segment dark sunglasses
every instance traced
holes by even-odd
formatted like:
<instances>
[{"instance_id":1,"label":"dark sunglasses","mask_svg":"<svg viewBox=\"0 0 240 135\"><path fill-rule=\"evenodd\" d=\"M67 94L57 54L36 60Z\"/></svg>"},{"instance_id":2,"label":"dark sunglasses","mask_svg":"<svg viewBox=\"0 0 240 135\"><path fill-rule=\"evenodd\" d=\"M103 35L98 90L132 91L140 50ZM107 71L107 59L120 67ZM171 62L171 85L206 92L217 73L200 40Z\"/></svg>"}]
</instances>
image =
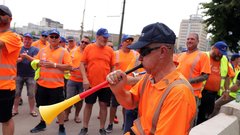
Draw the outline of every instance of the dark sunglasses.
<instances>
[{"instance_id":1,"label":"dark sunglasses","mask_svg":"<svg viewBox=\"0 0 240 135\"><path fill-rule=\"evenodd\" d=\"M60 37L58 35L54 36L52 35L48 37L50 37L52 39L54 38L57 39Z\"/></svg>"},{"instance_id":2,"label":"dark sunglasses","mask_svg":"<svg viewBox=\"0 0 240 135\"><path fill-rule=\"evenodd\" d=\"M40 35L45 38L48 36L44 35Z\"/></svg>"},{"instance_id":3,"label":"dark sunglasses","mask_svg":"<svg viewBox=\"0 0 240 135\"><path fill-rule=\"evenodd\" d=\"M146 56L152 52L152 51L160 48L161 47L150 48L146 47L141 49L140 50L139 52L142 57Z\"/></svg>"},{"instance_id":4,"label":"dark sunglasses","mask_svg":"<svg viewBox=\"0 0 240 135\"><path fill-rule=\"evenodd\" d=\"M87 44L85 45L89 44L89 42L81 41L82 44Z\"/></svg>"}]
</instances>

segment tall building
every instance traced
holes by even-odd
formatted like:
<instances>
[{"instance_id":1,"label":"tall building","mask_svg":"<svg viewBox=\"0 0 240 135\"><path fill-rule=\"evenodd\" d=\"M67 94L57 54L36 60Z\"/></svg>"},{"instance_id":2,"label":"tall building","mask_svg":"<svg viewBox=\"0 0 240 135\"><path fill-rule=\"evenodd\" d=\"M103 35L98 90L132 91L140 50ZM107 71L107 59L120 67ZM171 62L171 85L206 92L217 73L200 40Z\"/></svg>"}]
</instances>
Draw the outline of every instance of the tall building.
<instances>
[{"instance_id":1,"label":"tall building","mask_svg":"<svg viewBox=\"0 0 240 135\"><path fill-rule=\"evenodd\" d=\"M185 48L186 48L186 42L188 34L192 32L197 33L199 36L199 41L198 48L202 51L206 51L210 50L209 43L208 45L207 38L207 34L205 24L203 24L203 19L201 15L195 14L190 16L190 19L183 19L180 25L180 29L177 44L177 49L180 51Z\"/></svg>"}]
</instances>

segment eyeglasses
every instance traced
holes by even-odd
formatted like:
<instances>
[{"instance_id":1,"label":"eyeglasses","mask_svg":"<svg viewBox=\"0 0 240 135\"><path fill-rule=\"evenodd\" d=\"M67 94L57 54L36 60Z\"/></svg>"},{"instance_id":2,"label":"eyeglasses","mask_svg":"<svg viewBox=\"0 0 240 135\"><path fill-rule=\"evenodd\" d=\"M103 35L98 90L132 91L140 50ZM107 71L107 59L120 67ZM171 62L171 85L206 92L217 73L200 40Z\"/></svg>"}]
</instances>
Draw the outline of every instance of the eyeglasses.
<instances>
[{"instance_id":1,"label":"eyeglasses","mask_svg":"<svg viewBox=\"0 0 240 135\"><path fill-rule=\"evenodd\" d=\"M40 35L45 38L48 36L44 35Z\"/></svg>"},{"instance_id":2,"label":"eyeglasses","mask_svg":"<svg viewBox=\"0 0 240 135\"><path fill-rule=\"evenodd\" d=\"M81 41L82 44L87 44L85 45L89 44L89 42Z\"/></svg>"},{"instance_id":3,"label":"eyeglasses","mask_svg":"<svg viewBox=\"0 0 240 135\"><path fill-rule=\"evenodd\" d=\"M57 39L60 37L58 35L54 36L52 35L48 37L50 37L52 39L54 38Z\"/></svg>"},{"instance_id":4,"label":"eyeglasses","mask_svg":"<svg viewBox=\"0 0 240 135\"><path fill-rule=\"evenodd\" d=\"M146 56L152 52L152 51L160 48L161 47L149 48L146 47L141 49L140 50L139 52L142 57Z\"/></svg>"}]
</instances>

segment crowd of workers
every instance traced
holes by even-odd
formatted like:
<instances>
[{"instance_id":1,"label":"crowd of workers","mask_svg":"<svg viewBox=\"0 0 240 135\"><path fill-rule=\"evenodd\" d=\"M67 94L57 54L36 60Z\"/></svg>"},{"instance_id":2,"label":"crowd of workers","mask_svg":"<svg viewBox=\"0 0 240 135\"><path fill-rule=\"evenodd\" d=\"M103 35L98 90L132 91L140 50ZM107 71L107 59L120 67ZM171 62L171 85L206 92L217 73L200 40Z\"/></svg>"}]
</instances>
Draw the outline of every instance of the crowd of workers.
<instances>
[{"instance_id":1,"label":"crowd of workers","mask_svg":"<svg viewBox=\"0 0 240 135\"><path fill-rule=\"evenodd\" d=\"M85 104L82 119L79 115L83 104L83 100L75 104L75 112L71 112L72 108L71 106L57 116L59 127L58 135L66 135L64 123L68 121L70 112L74 113L74 120L77 124L82 122L82 126L79 135L87 135L89 124L92 112L93 106L98 100L99 106L99 134L104 135L113 131L113 125L119 103L123 108L123 134L130 135L136 134L139 135L149 134L164 135L187 135L192 127L203 122L217 114L222 105L235 99L236 93L240 88L239 64L240 55L235 53L229 61L227 57L227 52L228 46L225 42L221 41L215 43L209 52L203 52L197 49L199 40L198 33L190 33L187 38L186 44L187 50L181 53L174 53L174 45L176 40L176 36L170 28L162 23L156 23L150 24L144 27L138 40L133 43L134 38L128 35L123 35L121 42L121 47L115 51L112 43L108 41L110 35L106 28L100 28L96 33L96 41L92 42L89 37L85 36L82 38L79 47L76 43L74 37L70 36L66 38L62 37L58 30L52 28L49 32L43 31L39 40L33 42L33 36L29 33L25 33L22 37L9 29L12 18L12 14L8 7L0 4L0 115L0 119L3 135L14 135L14 123L12 117L18 115L18 108L24 83L26 84L30 115L34 117L38 116L34 106L50 105L61 102L98 85L107 80L109 85L101 89L84 99ZM40 117L40 123L30 130L31 133L36 133L46 129L46 122ZM125 71L126 71L140 64L144 67L126 75ZM105 128L109 109L109 120L107 128Z\"/></svg>"}]
</instances>

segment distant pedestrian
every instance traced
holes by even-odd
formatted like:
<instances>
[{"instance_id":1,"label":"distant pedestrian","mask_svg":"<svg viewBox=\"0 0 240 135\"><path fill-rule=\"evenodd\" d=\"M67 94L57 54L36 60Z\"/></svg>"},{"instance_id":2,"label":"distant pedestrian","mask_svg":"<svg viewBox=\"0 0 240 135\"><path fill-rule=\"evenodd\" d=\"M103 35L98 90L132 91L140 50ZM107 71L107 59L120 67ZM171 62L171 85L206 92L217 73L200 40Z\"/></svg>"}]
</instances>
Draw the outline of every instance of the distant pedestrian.
<instances>
[{"instance_id":1,"label":"distant pedestrian","mask_svg":"<svg viewBox=\"0 0 240 135\"><path fill-rule=\"evenodd\" d=\"M14 122L12 118L12 109L14 101L16 85L15 81L17 72L16 66L18 57L19 55L22 44L20 36L10 30L10 24L12 20L12 14L10 10L7 6L3 5L0 5L0 121L2 124L2 135L13 135L14 133Z\"/></svg>"},{"instance_id":2,"label":"distant pedestrian","mask_svg":"<svg viewBox=\"0 0 240 135\"><path fill-rule=\"evenodd\" d=\"M46 31L42 31L41 34L40 39L32 43L33 44L31 45L36 47L40 50L43 48L47 47L49 45L48 38L48 32Z\"/></svg>"}]
</instances>

